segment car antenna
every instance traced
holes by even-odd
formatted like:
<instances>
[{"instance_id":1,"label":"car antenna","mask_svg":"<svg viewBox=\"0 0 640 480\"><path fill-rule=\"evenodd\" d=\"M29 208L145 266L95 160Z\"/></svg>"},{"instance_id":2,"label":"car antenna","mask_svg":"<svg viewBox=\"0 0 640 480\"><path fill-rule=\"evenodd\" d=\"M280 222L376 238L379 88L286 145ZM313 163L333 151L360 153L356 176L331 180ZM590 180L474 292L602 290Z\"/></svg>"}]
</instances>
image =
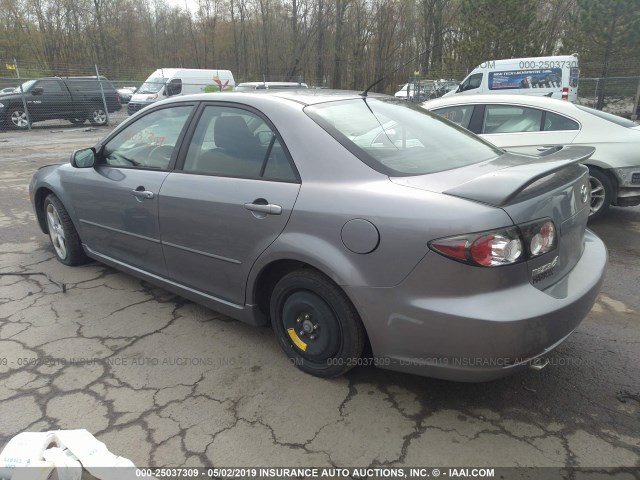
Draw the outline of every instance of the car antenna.
<instances>
[{"instance_id":1,"label":"car antenna","mask_svg":"<svg viewBox=\"0 0 640 480\"><path fill-rule=\"evenodd\" d=\"M380 78L370 85L362 92L359 95L365 98L367 97L369 90L389 76L395 73L409 64L413 62L421 56L433 50L435 46L431 48L423 51L418 54L392 71L380 77Z\"/></svg>"},{"instance_id":2,"label":"car antenna","mask_svg":"<svg viewBox=\"0 0 640 480\"><path fill-rule=\"evenodd\" d=\"M379 83L384 80L385 76L383 76L377 80L369 86L362 92L359 95L363 97L367 97L368 91L373 87ZM392 72L390 73L396 73L394 72L396 71Z\"/></svg>"}]
</instances>

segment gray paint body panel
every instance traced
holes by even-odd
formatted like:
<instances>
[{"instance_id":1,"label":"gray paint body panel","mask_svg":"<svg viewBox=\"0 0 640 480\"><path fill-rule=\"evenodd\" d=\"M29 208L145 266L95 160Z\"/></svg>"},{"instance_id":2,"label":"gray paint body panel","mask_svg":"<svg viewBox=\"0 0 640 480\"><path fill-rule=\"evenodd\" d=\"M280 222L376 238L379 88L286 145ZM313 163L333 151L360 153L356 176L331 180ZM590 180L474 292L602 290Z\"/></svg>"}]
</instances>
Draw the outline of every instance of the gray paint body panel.
<instances>
[{"instance_id":1,"label":"gray paint body panel","mask_svg":"<svg viewBox=\"0 0 640 480\"><path fill-rule=\"evenodd\" d=\"M263 324L265 320L256 306L260 273L275 261L296 260L317 268L341 286L360 314L376 356L393 360L388 368L459 380L485 380L509 373L515 367L435 366L405 359L437 356L534 356L556 345L577 326L593 304L606 268L606 248L593 233L582 234L586 222L585 209L576 204L574 189L582 180L582 171L561 169L567 176L555 180L531 198L518 196L502 209L476 199L442 194L490 172L530 161L525 157L502 155L489 166L485 163L421 177L390 178L365 165L302 112L305 104L358 97L352 93L329 96L288 92L268 95L230 94L201 95L159 102L151 109L172 103L202 101L247 103L271 120L296 164L302 183L271 182L142 170L112 169L122 175L118 180L102 169L75 169L68 165L40 169L31 183L32 199L39 188L51 189L66 206L83 239L88 255L250 324ZM496 268L471 267L429 251L428 242L436 238L508 227L538 216L551 217L567 240L561 239L559 254L567 258L563 269L548 284L533 286L530 281L531 266L526 263ZM356 219L374 225L379 234L378 246L369 254L353 253L342 241L343 226ZM258 218L243 205L260 198L282 207L282 213ZM125 192L141 185L159 194L151 201L140 202ZM358 238L358 231L348 233L348 243L366 244L371 238ZM118 237L123 235L132 242L127 252ZM541 176L542 168L530 167L530 177ZM575 151L562 160L569 165L578 155ZM136 119L138 113L114 131L113 135ZM109 199L98 190L109 183ZM542 263L552 260L546 255L537 260ZM515 182L509 188L518 189L524 184ZM100 229L86 221L110 227ZM495 194L504 198L506 190Z\"/></svg>"}]
</instances>

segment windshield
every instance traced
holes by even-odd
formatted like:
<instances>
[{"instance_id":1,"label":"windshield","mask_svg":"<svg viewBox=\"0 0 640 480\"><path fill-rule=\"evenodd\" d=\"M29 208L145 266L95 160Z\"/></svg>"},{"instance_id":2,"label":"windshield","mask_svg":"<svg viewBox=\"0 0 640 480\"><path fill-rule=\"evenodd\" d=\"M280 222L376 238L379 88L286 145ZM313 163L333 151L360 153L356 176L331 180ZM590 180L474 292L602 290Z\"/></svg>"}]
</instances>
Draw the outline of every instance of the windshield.
<instances>
[{"instance_id":1,"label":"windshield","mask_svg":"<svg viewBox=\"0 0 640 480\"><path fill-rule=\"evenodd\" d=\"M137 93L156 93L160 91L163 86L164 86L168 79L164 77L151 77L142 85Z\"/></svg>"},{"instance_id":2,"label":"windshield","mask_svg":"<svg viewBox=\"0 0 640 480\"><path fill-rule=\"evenodd\" d=\"M475 136L466 130L456 126L431 113L400 100L389 98L364 98L344 101L330 102L304 108L307 114L339 142L370 167L389 176L406 176L427 174L462 167L500 156L502 151Z\"/></svg>"},{"instance_id":3,"label":"windshield","mask_svg":"<svg viewBox=\"0 0 640 480\"><path fill-rule=\"evenodd\" d=\"M630 128L638 126L638 124L628 119L622 117L598 110L591 108L579 105L574 105L579 109L603 119L624 127Z\"/></svg>"}]
</instances>

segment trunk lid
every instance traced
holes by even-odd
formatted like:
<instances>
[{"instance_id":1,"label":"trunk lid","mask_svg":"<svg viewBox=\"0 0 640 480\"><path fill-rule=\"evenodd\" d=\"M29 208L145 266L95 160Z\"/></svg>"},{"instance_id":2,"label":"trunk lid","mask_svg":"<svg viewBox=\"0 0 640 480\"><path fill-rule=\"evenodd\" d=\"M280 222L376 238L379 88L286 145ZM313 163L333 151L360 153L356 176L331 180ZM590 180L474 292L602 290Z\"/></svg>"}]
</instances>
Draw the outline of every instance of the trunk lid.
<instances>
[{"instance_id":1,"label":"trunk lid","mask_svg":"<svg viewBox=\"0 0 640 480\"><path fill-rule=\"evenodd\" d=\"M588 169L579 163L589 158L596 149L590 147L555 147L538 156L529 156L507 153L493 160L457 169L421 176L391 178L393 182L407 186L441 193L491 205L504 210L517 226L546 218L553 220L558 238L557 249L528 261L530 282L539 289L543 289L556 282L572 269L581 256L584 246L584 235L589 213L589 184Z\"/></svg>"}]
</instances>

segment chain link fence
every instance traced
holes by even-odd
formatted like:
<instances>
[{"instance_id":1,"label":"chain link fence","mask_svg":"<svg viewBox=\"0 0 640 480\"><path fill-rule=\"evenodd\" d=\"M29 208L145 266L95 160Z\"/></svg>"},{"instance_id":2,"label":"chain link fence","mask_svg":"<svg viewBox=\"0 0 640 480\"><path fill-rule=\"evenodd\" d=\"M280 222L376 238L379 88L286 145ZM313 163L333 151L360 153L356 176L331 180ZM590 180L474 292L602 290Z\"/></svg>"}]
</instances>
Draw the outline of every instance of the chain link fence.
<instances>
[{"instance_id":1,"label":"chain link fence","mask_svg":"<svg viewBox=\"0 0 640 480\"><path fill-rule=\"evenodd\" d=\"M130 103L134 94L141 93L140 88L156 67L140 66L124 69L111 69L93 65L58 64L52 67L44 67L38 62L17 62L13 59L0 59L0 130L83 126L81 128L116 125L141 108L142 104ZM636 119L639 113L640 76L620 76L607 78L585 77L579 79L578 103L629 118ZM410 101L419 102L438 97L457 87L470 70L454 65L440 71L433 71L426 75L415 72L407 78L405 84L395 84L391 78L380 88L386 93L403 97ZM316 78L297 77L292 81L307 84L309 88L332 88L332 79L330 75L323 75ZM271 74L256 78L235 78L235 83L250 82L279 82L292 79L284 75ZM161 82L156 85L146 84L148 97L158 93L161 98L166 94L165 82ZM347 88L362 89L367 87L359 80L354 78L346 80ZM189 83L183 83L183 92L190 92ZM218 91L202 87L201 91Z\"/></svg>"},{"instance_id":2,"label":"chain link fence","mask_svg":"<svg viewBox=\"0 0 640 480\"><path fill-rule=\"evenodd\" d=\"M640 81L640 77L581 78L579 84L579 93L578 102L582 105L587 106L628 118L637 119L639 114Z\"/></svg>"}]
</instances>

